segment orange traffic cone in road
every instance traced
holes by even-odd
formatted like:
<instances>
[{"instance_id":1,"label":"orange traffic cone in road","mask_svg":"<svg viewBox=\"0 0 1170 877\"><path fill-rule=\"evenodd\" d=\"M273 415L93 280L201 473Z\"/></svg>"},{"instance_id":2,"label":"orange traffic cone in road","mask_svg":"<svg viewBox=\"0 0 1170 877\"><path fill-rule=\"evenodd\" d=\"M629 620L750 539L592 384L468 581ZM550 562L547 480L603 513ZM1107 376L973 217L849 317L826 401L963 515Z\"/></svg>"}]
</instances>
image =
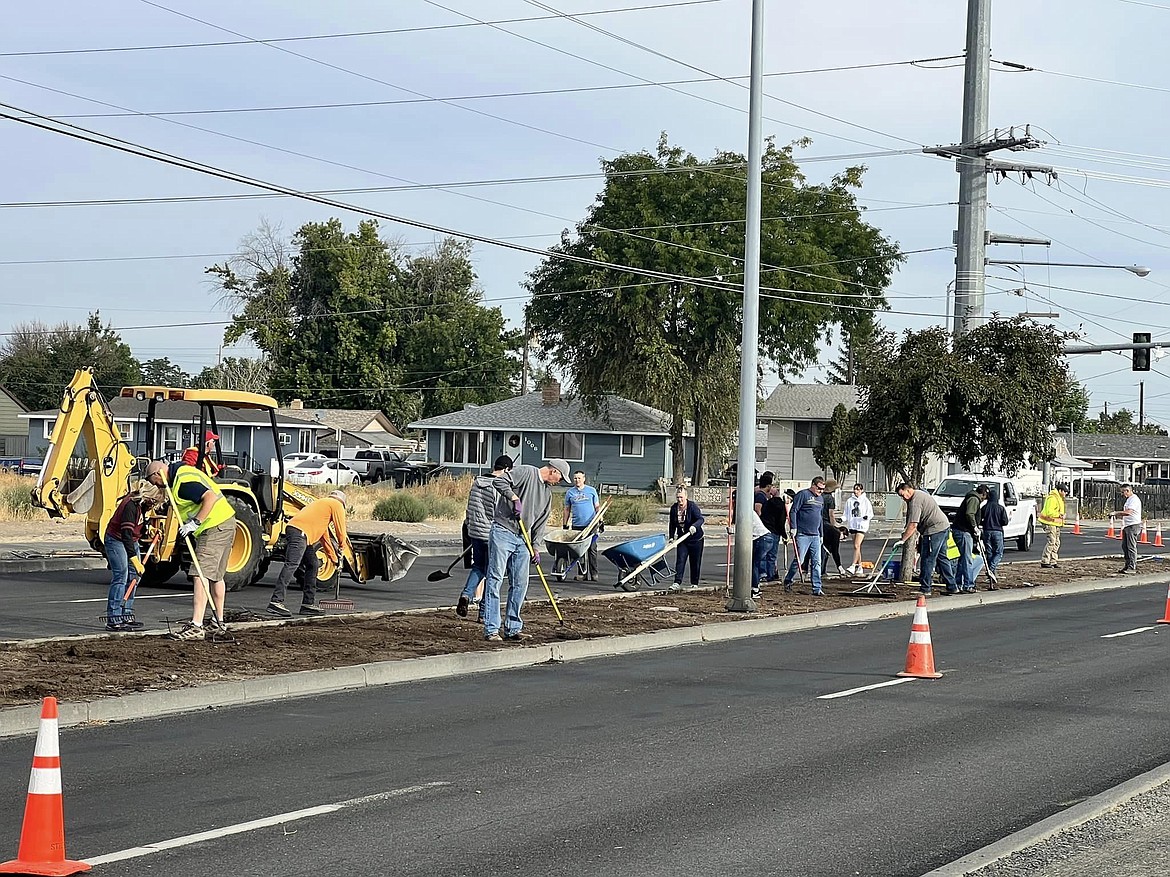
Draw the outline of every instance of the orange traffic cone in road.
<instances>
[{"instance_id":1,"label":"orange traffic cone in road","mask_svg":"<svg viewBox=\"0 0 1170 877\"><path fill-rule=\"evenodd\" d=\"M62 790L58 735L58 709L55 697L48 697L43 700L41 718L33 758L33 762L17 859L0 864L0 873L28 875L70 875L89 870L91 866L84 862L66 860L65 855Z\"/></svg>"},{"instance_id":2,"label":"orange traffic cone in road","mask_svg":"<svg viewBox=\"0 0 1170 877\"><path fill-rule=\"evenodd\" d=\"M1149 539L1145 522L1143 520L1142 524L1142 528L1139 540L1139 543L1144 544L1148 544L1150 540Z\"/></svg>"},{"instance_id":3,"label":"orange traffic cone in road","mask_svg":"<svg viewBox=\"0 0 1170 877\"><path fill-rule=\"evenodd\" d=\"M1167 602L1164 617L1155 622L1159 624L1170 624L1170 589L1168 589Z\"/></svg>"},{"instance_id":4,"label":"orange traffic cone in road","mask_svg":"<svg viewBox=\"0 0 1170 877\"><path fill-rule=\"evenodd\" d=\"M1078 511L1072 530L1072 535L1078 536L1082 535L1081 523Z\"/></svg>"},{"instance_id":5,"label":"orange traffic cone in road","mask_svg":"<svg viewBox=\"0 0 1170 877\"><path fill-rule=\"evenodd\" d=\"M904 671L896 675L903 677L926 678L941 678L942 674L935 671L933 651L928 622L925 594L920 594L914 615Z\"/></svg>"},{"instance_id":6,"label":"orange traffic cone in road","mask_svg":"<svg viewBox=\"0 0 1170 877\"><path fill-rule=\"evenodd\" d=\"M1156 527L1155 538L1153 544L1156 547L1163 547L1163 543L1162 530L1160 523Z\"/></svg>"},{"instance_id":7,"label":"orange traffic cone in road","mask_svg":"<svg viewBox=\"0 0 1170 877\"><path fill-rule=\"evenodd\" d=\"M1115 529L1111 519L1106 534L1106 538L1116 538Z\"/></svg>"}]
</instances>

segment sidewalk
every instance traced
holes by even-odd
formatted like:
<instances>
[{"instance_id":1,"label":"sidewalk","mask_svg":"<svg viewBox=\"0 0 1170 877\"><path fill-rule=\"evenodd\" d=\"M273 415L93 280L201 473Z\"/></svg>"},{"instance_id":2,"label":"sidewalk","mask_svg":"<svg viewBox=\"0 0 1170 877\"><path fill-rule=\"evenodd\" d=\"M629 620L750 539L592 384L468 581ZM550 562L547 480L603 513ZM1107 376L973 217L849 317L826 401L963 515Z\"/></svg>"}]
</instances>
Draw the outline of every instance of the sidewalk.
<instances>
[{"instance_id":1,"label":"sidewalk","mask_svg":"<svg viewBox=\"0 0 1170 877\"><path fill-rule=\"evenodd\" d=\"M926 877L1143 877L1166 872L1170 865L1170 763L1159 767L1056 814L957 861L930 872Z\"/></svg>"}]
</instances>

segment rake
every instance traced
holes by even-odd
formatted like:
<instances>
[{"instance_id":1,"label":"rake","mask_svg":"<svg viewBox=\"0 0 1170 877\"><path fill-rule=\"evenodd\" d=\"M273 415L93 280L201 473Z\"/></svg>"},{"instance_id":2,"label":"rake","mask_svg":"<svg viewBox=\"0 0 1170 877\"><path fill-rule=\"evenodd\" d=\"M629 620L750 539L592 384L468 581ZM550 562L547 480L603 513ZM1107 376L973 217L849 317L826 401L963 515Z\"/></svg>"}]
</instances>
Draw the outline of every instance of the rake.
<instances>
[{"instance_id":1,"label":"rake","mask_svg":"<svg viewBox=\"0 0 1170 877\"><path fill-rule=\"evenodd\" d=\"M345 562L344 555L339 551L339 559L335 579L334 593L332 599L323 599L318 601L318 605L324 610L351 611L355 610L355 603L350 599L340 597L341 577L342 568Z\"/></svg>"}]
</instances>

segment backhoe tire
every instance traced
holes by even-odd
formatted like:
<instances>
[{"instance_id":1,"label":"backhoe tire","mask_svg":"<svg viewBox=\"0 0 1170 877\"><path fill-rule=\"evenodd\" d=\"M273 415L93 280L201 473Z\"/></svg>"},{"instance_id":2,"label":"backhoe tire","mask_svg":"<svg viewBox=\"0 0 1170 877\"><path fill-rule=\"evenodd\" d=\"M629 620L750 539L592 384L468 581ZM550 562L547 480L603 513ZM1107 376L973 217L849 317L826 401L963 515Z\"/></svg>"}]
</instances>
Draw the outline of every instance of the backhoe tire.
<instances>
[{"instance_id":1,"label":"backhoe tire","mask_svg":"<svg viewBox=\"0 0 1170 877\"><path fill-rule=\"evenodd\" d=\"M261 521L255 509L241 497L229 494L226 499L232 506L235 513L236 530L235 537L229 556L225 578L225 583L227 591L239 591L249 586L255 580L265 549Z\"/></svg>"},{"instance_id":2,"label":"backhoe tire","mask_svg":"<svg viewBox=\"0 0 1170 877\"><path fill-rule=\"evenodd\" d=\"M161 586L170 580L181 569L178 561L161 561L148 564L140 581L143 586Z\"/></svg>"}]
</instances>

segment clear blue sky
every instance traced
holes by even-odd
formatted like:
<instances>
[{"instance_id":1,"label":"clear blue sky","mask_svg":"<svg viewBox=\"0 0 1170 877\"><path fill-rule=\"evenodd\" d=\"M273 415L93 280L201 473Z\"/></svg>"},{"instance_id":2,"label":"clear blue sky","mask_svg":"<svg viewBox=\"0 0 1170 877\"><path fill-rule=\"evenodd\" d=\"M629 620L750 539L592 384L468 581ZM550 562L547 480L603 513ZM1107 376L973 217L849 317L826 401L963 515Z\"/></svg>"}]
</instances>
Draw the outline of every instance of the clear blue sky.
<instances>
[{"instance_id":1,"label":"clear blue sky","mask_svg":"<svg viewBox=\"0 0 1170 877\"><path fill-rule=\"evenodd\" d=\"M745 150L747 90L723 81L473 100L418 100L667 81L748 74L749 0L721 0L592 16L582 19L669 57L652 54L562 18L294 42L64 54L17 53L284 38L550 16L527 0L338 0L334 2L171 0L164 7L142 0L90 4L11 4L0 44L0 101L48 115L147 113L417 100L412 103L235 113L73 118L75 124L299 189L396 186L596 172L599 158L654 146L660 132L701 157L721 148ZM993 74L992 126L1031 125L1050 146L1021 157L1061 168L1059 186L1004 181L991 190L991 230L1052 238L1052 249L998 247L995 257L1147 265L1154 271L1145 281L1115 270L993 268L989 311L1060 311L1059 327L1083 331L1087 343L1110 343L1143 328L1170 340L1170 226L1164 206L1170 180L1169 81L1163 36L1170 31L1170 0L1068 0L1057 7L1037 0L998 1L993 12L993 56L1048 72ZM5 121L0 255L0 332L23 320L78 321L96 307L116 326L225 319L202 269L228 254L264 217L290 231L332 211L286 198L94 206L11 207L10 203L239 194L247 190ZM769 77L766 132L783 142L810 135L808 158L900 150L957 141L960 127L961 61ZM773 73L959 55L964 47L965 3L910 0L773 3L767 3L766 71ZM546 247L581 217L598 189L597 178L342 195L367 207L475 233ZM948 247L952 240L958 177L944 160L916 154L873 156L862 197L872 221L908 250ZM911 256L892 284L889 326L913 329L941 321L954 254L944 249ZM166 355L192 371L216 361L222 328L204 326L172 331L125 330L124 336L141 359ZM477 244L474 256L486 299L516 320L522 303L521 281L537 257ZM1109 354L1074 361L1098 411L1102 405L1136 407L1137 385L1126 358ZM1146 377L1147 416L1170 423L1170 388L1165 361ZM649 5L656 0L549 0L549 6L571 13ZM383 234L422 246L435 240L427 233L386 223ZM808 162L804 169L815 182L858 159ZM1028 281L1026 298L1005 292Z\"/></svg>"}]
</instances>

